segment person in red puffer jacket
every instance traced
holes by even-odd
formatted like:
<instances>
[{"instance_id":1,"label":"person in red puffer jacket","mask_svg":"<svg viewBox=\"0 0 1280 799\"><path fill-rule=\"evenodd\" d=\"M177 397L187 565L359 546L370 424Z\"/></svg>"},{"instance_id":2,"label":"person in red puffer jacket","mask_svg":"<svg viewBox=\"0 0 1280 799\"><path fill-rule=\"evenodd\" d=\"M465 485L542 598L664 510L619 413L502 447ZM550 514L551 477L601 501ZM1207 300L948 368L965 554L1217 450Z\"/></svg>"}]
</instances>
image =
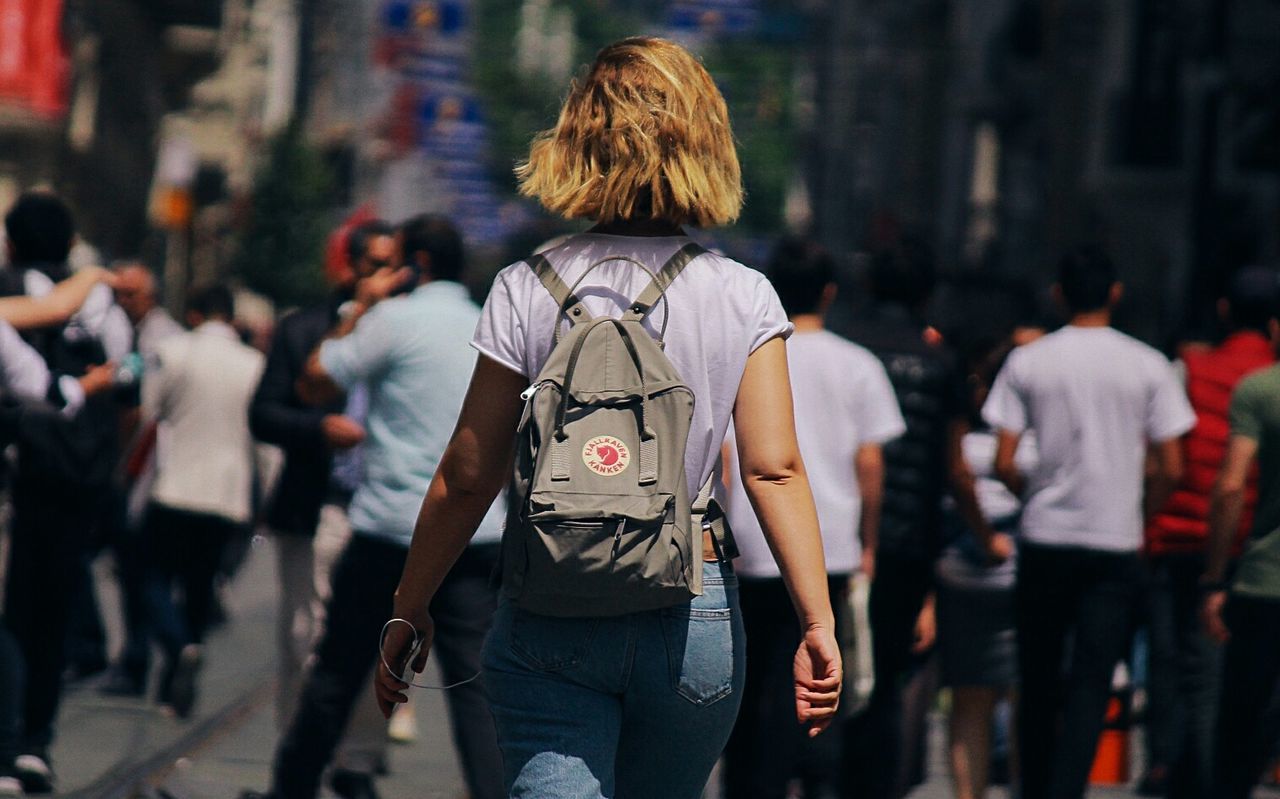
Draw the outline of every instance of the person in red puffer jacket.
<instances>
[{"instance_id":1,"label":"person in red puffer jacket","mask_svg":"<svg viewBox=\"0 0 1280 799\"><path fill-rule=\"evenodd\" d=\"M1227 296L1219 301L1219 312L1230 332L1224 341L1212 349L1183 353L1188 396L1197 415L1197 425L1184 438L1185 471L1180 485L1146 529L1146 551L1150 577L1149 618L1150 670L1147 727L1148 770L1138 789L1143 795L1203 797L1208 793L1218 676L1217 654L1198 624L1199 576L1204 572L1210 494L1225 452L1229 433L1228 409L1233 389L1243 377L1274 362L1276 356L1267 336L1267 322L1277 295L1277 274L1271 269L1252 267L1240 270L1229 283ZM1250 528L1256 493L1256 475L1250 481L1240 531L1240 542Z\"/></svg>"}]
</instances>

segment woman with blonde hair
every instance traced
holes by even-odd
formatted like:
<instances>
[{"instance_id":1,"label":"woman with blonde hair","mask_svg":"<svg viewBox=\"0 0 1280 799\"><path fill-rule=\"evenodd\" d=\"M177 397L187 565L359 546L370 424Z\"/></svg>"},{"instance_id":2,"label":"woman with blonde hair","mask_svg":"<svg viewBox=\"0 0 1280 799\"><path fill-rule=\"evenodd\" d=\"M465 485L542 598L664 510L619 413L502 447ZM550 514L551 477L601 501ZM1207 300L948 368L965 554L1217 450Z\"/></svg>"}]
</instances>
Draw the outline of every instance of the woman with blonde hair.
<instances>
[{"instance_id":1,"label":"woman with blonde hair","mask_svg":"<svg viewBox=\"0 0 1280 799\"><path fill-rule=\"evenodd\" d=\"M734 723L744 676L744 642L733 568L718 545L705 546L701 594L675 605L612 616L541 616L513 601L514 587L508 584L485 647L483 673L498 731L509 795L525 797L698 797ZM742 204L741 177L724 101L702 64L677 44L654 38L630 38L605 47L570 92L555 126L534 139L528 160L517 168L523 192L565 218L594 220L594 227L541 254L569 286L593 269L574 295L593 317L617 316L650 284L650 273L691 243L682 225L709 226L733 222ZM794 675L797 719L814 736L834 720L841 674L816 513L795 436L784 340L792 330L775 292L762 275L722 256L698 250L643 323L652 336L665 324L665 354L696 397L683 464L690 498L711 478L731 416L735 425L743 481L784 577L804 632L796 651ZM425 644L409 665L422 671L433 630L427 609L435 591L504 483L522 410L521 395L546 363L563 313L529 264L522 261L503 270L495 280L472 343L480 354L460 419L423 504L394 607L403 624L388 624L376 684L384 714L405 698L408 684L397 678L416 635Z\"/></svg>"}]
</instances>

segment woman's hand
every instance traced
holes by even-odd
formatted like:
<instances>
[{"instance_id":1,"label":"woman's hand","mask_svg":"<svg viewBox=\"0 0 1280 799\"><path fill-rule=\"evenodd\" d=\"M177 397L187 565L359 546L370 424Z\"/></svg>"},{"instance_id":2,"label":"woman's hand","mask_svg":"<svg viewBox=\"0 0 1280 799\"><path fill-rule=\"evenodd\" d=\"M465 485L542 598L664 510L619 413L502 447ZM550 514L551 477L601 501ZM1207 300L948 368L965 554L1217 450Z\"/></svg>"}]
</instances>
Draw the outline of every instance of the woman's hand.
<instances>
[{"instance_id":1,"label":"woman's hand","mask_svg":"<svg viewBox=\"0 0 1280 799\"><path fill-rule=\"evenodd\" d=\"M808 724L810 737L818 735L832 723L837 711L843 678L840 652L832 630L827 626L815 625L808 629L793 658L797 719L802 724Z\"/></svg>"},{"instance_id":2,"label":"woman's hand","mask_svg":"<svg viewBox=\"0 0 1280 799\"><path fill-rule=\"evenodd\" d=\"M381 655L375 669L374 685L379 708L385 718L390 718L395 704L408 702L408 682L399 678L397 674L405 674L407 660L415 639L415 631L422 644L408 667L415 673L420 673L424 670L434 635L434 624L429 614L424 611L419 614L404 614L396 617L406 620L409 624L397 621L388 625L381 643ZM388 670L388 664L394 672Z\"/></svg>"}]
</instances>

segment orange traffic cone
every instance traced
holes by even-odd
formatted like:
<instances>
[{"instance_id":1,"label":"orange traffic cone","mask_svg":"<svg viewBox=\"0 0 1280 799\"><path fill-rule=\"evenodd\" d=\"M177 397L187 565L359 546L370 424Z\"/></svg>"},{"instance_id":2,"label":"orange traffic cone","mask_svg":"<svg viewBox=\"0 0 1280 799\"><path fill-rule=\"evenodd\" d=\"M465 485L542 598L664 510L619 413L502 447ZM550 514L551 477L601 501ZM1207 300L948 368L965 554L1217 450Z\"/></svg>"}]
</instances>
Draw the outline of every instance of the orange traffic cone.
<instances>
[{"instance_id":1,"label":"orange traffic cone","mask_svg":"<svg viewBox=\"0 0 1280 799\"><path fill-rule=\"evenodd\" d=\"M1129 783L1130 741L1130 724L1128 701L1130 693L1128 671L1124 664L1120 664L1113 680L1112 693L1108 705L1103 730L1099 738L1095 759L1089 777L1090 785L1123 785Z\"/></svg>"}]
</instances>

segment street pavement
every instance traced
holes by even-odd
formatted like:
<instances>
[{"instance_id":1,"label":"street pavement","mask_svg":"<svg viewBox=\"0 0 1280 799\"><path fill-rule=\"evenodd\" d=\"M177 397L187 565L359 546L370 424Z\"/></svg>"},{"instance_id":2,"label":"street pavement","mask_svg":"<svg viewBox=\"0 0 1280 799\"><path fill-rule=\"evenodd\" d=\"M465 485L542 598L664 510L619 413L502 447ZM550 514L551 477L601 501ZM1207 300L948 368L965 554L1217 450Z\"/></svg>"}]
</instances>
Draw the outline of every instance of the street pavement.
<instances>
[{"instance_id":1,"label":"street pavement","mask_svg":"<svg viewBox=\"0 0 1280 799\"><path fill-rule=\"evenodd\" d=\"M266 789L277 736L274 707L276 578L273 542L256 538L244 567L224 594L230 621L209 636L199 701L191 718L181 721L163 713L152 699L117 699L100 696L93 681L74 686L65 698L52 755L60 794L81 799L235 799L245 789ZM385 799L465 799L466 793L449 735L440 691L414 691L419 737L410 744L389 744L389 773L378 780L378 790ZM913 799L943 799L952 795L942 759L942 724L936 717L931 725L930 780L911 794ZM97 580L112 653L120 644L119 601L106 559L97 566ZM1095 789L1091 795L1113 799L1134 795L1125 789ZM718 799L715 774L704 799ZM995 787L991 799L1006 799L1008 791Z\"/></svg>"}]
</instances>

